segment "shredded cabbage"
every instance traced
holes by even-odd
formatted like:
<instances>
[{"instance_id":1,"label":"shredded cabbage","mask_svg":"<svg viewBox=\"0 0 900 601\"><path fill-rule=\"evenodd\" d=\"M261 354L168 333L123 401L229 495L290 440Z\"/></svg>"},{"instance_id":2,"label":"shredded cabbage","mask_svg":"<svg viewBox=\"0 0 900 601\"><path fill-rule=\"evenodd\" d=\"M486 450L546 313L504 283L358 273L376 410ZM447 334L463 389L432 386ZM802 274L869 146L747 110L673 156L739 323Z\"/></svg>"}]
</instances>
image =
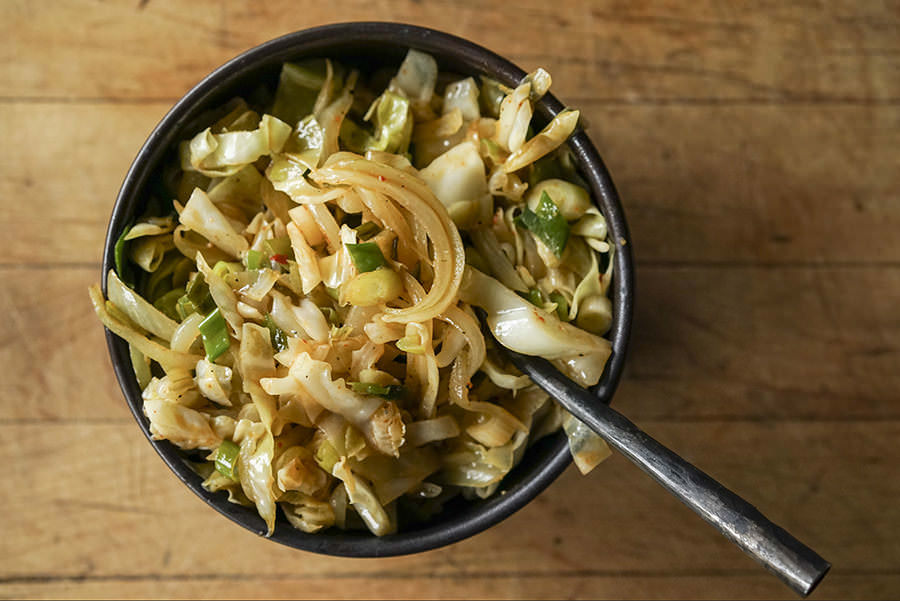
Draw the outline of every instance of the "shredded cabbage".
<instances>
[{"instance_id":1,"label":"shredded cabbage","mask_svg":"<svg viewBox=\"0 0 900 601\"><path fill-rule=\"evenodd\" d=\"M100 322L128 343L150 433L183 449L210 451L207 460L196 464L206 490L226 492L230 501L254 507L273 533L279 506L288 526L310 533L363 527L379 537L396 531L400 523L428 518L450 497L486 498L502 490L503 480L535 440L553 432L565 432L577 467L586 473L610 454L606 444L505 361L502 347L548 359L580 385L598 382L612 350L604 335L614 316L608 293L614 263L607 224L561 146L578 125L578 111L563 111L533 136L534 104L548 91L552 79L542 68L532 72L511 89L485 78L440 77L433 57L411 49L393 77L358 72L327 58L283 64L274 95L228 101L206 127L181 144L171 205L160 215L145 215L120 237L117 261L124 273L107 273L107 298L93 285L89 293ZM479 314L494 335L485 339Z\"/></svg>"},{"instance_id":2,"label":"shredded cabbage","mask_svg":"<svg viewBox=\"0 0 900 601\"><path fill-rule=\"evenodd\" d=\"M262 157L280 152L291 132L291 126L270 115L264 115L255 131L237 131L213 134L209 128L199 133L191 140L181 146L182 169L197 171L210 177L221 177L235 174L245 166Z\"/></svg>"}]
</instances>

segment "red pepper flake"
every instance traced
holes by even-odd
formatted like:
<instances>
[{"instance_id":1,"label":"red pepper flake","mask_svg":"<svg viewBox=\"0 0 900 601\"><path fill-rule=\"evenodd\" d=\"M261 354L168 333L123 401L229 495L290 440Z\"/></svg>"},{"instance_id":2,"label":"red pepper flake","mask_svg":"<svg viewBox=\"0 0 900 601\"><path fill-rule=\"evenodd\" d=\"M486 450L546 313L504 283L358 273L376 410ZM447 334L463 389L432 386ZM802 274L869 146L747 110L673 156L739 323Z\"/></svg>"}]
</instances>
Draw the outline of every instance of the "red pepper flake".
<instances>
[{"instance_id":1,"label":"red pepper flake","mask_svg":"<svg viewBox=\"0 0 900 601\"><path fill-rule=\"evenodd\" d=\"M385 181L385 177L381 175L379 175L378 178L380 182L384 182Z\"/></svg>"},{"instance_id":2,"label":"red pepper flake","mask_svg":"<svg viewBox=\"0 0 900 601\"><path fill-rule=\"evenodd\" d=\"M281 254L274 254L269 258L273 261L282 265L287 265L287 258L285 255Z\"/></svg>"}]
</instances>

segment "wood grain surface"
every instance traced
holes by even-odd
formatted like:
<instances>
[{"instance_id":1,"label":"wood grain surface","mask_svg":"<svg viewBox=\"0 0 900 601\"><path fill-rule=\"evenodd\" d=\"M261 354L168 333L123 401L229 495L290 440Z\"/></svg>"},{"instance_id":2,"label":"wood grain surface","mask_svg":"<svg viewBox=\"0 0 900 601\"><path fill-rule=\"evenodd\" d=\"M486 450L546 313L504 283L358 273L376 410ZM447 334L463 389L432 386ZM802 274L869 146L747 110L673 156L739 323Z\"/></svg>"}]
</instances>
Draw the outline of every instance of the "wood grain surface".
<instances>
[{"instance_id":1,"label":"wood grain surface","mask_svg":"<svg viewBox=\"0 0 900 601\"><path fill-rule=\"evenodd\" d=\"M467 37L529 68L550 69L557 97L581 109L622 197L632 232L638 291L631 352L615 405L651 433L736 491L835 565L813 598L896 598L900 591L900 157L900 3L889 1L596 1L359 0L244 2L229 0L52 1L0 0L0 237L5 243L0 258L0 365L0 455L6 468L0 507L0 598L793 598L790 592L617 455L586 478L571 469L527 507L482 535L417 556L378 560L335 559L288 549L248 533L214 512L175 479L137 429L119 390L85 289L100 278L99 263L107 220L124 174L148 133L175 101L208 72L247 48L289 31L337 21L390 20L429 26Z\"/></svg>"}]
</instances>

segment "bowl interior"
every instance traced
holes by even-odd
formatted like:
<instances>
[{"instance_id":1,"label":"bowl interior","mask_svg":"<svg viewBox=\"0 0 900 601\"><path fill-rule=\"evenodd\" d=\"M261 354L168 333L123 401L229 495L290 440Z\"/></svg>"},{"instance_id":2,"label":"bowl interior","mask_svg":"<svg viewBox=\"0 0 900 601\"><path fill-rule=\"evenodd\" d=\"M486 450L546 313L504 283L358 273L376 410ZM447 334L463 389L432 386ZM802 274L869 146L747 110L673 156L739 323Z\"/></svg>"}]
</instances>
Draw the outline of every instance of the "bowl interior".
<instances>
[{"instance_id":1,"label":"bowl interior","mask_svg":"<svg viewBox=\"0 0 900 601\"><path fill-rule=\"evenodd\" d=\"M108 228L103 263L103 273L114 267L114 243L130 221L144 210L150 190L160 181L162 167L173 159L176 145L207 125L203 114L236 96L251 98L273 92L282 62L317 57L333 58L366 70L384 66L398 66L409 47L433 54L441 70L467 75L486 75L513 87L526 73L499 56L466 40L437 31L393 23L347 23L300 31L268 42L234 58L201 81L173 107L151 134L134 161L119 193ZM515 512L548 486L571 462L565 436L558 432L533 444L494 495L487 500L450 502L444 511L427 523L414 525L396 534L379 538L366 533L331 530L312 535L293 529L280 514L272 540L303 550L338 556L373 557L414 553L446 545L478 533ZM594 389L600 401L609 403L621 374L631 321L632 303L632 264L629 244L617 245L613 285L614 320L609 335L614 351L600 382ZM630 240L615 188L596 150L583 132L578 129L569 142L580 171L608 221L611 241ZM229 503L224 492L210 493L201 488L202 479L190 468L186 455L166 440L151 443L173 472L194 492L223 515L257 534L265 535L265 525L254 509ZM131 369L127 344L107 331L107 341L116 375L134 416L149 439L148 424L142 413L141 393ZM535 121L546 123L564 106L549 94L536 106Z\"/></svg>"}]
</instances>

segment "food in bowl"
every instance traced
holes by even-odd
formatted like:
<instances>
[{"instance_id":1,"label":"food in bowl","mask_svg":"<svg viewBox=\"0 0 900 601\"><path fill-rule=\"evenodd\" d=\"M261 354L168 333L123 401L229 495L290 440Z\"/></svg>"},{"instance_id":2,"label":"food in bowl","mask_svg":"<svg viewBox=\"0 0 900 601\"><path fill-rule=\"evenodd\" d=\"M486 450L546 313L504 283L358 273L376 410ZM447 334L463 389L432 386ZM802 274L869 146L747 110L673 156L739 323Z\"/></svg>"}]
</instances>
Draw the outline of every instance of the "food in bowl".
<instances>
[{"instance_id":1,"label":"food in bowl","mask_svg":"<svg viewBox=\"0 0 900 601\"><path fill-rule=\"evenodd\" d=\"M593 202L564 145L578 123L578 111L561 111L539 133L532 130L532 106L550 88L550 75L538 68L512 90L494 81L441 73L431 55L411 49L397 71L364 74L326 58L283 64L277 90L268 98L234 99L209 115L208 126L179 147L180 162L166 169L166 188L115 244L116 269L107 273L107 298L96 285L89 290L98 316L107 328L127 342L151 435L189 451L208 491L224 491L232 502L255 507L272 534L279 506L290 525L305 532L365 528L379 536L397 531L398 516L426 521L454 496L488 498L534 440L563 428L577 466L586 473L610 454L604 442L561 408L507 361L497 345L548 359L583 386L598 382L611 351L604 337L613 315L607 294L614 262L605 219ZM481 316L493 335L482 334Z\"/></svg>"}]
</instances>

